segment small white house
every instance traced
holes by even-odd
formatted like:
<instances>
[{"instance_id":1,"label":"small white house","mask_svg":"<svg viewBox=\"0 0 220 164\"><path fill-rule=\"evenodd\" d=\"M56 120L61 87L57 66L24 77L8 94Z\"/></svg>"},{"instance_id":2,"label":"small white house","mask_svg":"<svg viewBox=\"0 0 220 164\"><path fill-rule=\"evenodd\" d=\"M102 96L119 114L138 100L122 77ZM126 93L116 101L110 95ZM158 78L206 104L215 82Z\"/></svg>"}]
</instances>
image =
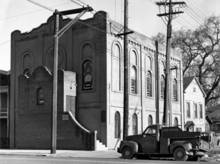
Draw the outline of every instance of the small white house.
<instances>
[{"instance_id":1,"label":"small white house","mask_svg":"<svg viewBox=\"0 0 220 164\"><path fill-rule=\"evenodd\" d=\"M183 78L184 88L184 121L183 119L185 129L191 131L205 131L205 123L206 125L205 118L205 97L206 95L202 87L197 78L193 76L189 77L185 77Z\"/></svg>"}]
</instances>

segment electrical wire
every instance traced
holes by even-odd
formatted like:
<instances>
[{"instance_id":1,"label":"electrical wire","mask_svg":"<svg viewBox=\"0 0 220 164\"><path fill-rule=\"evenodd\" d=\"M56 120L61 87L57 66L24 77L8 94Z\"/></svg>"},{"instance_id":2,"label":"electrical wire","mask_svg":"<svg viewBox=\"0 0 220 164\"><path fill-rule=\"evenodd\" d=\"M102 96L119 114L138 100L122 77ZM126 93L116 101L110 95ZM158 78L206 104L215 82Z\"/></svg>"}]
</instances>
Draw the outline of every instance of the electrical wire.
<instances>
[{"instance_id":1,"label":"electrical wire","mask_svg":"<svg viewBox=\"0 0 220 164\"><path fill-rule=\"evenodd\" d=\"M9 41L6 41L0 44L0 46L1 46L9 42L11 40L7 40Z\"/></svg>"},{"instance_id":2,"label":"electrical wire","mask_svg":"<svg viewBox=\"0 0 220 164\"><path fill-rule=\"evenodd\" d=\"M0 19L0 21L3 20L9 19L22 16L25 15L26 15L38 12L45 10L46 9L40 9L42 10L38 10L26 13L12 16L3 18ZM69 2L61 4L55 6L51 6L51 8L60 6L65 5L71 3Z\"/></svg>"}]
</instances>

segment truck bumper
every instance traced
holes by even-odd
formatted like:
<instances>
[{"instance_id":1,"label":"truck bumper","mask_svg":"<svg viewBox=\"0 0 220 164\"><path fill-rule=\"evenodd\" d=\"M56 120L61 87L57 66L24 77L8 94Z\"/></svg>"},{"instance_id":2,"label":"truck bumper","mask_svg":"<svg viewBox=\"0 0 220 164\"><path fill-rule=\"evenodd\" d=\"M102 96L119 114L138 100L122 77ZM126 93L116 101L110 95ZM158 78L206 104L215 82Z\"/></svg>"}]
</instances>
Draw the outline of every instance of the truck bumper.
<instances>
[{"instance_id":1,"label":"truck bumper","mask_svg":"<svg viewBox=\"0 0 220 164\"><path fill-rule=\"evenodd\" d=\"M195 156L199 157L203 157L205 154L205 152L199 151L197 152L195 152Z\"/></svg>"}]
</instances>

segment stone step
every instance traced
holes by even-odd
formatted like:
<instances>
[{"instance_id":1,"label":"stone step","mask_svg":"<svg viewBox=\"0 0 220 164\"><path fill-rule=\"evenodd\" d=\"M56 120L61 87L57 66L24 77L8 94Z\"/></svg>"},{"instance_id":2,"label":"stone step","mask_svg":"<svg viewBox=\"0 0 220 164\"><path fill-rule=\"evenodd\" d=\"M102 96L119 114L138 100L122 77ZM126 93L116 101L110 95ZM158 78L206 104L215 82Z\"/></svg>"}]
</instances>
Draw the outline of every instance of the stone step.
<instances>
[{"instance_id":1,"label":"stone step","mask_svg":"<svg viewBox=\"0 0 220 164\"><path fill-rule=\"evenodd\" d=\"M97 149L97 151L104 150L108 150L108 146L107 148L103 143L98 140L96 141L97 147L96 151Z\"/></svg>"}]
</instances>

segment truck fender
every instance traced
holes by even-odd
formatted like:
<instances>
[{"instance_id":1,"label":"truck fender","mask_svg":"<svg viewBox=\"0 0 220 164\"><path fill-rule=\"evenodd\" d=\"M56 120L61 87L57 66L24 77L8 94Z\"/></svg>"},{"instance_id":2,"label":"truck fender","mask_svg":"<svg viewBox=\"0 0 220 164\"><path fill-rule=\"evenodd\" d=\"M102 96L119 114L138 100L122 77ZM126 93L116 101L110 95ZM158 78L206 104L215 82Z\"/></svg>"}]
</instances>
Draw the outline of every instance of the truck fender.
<instances>
[{"instance_id":1,"label":"truck fender","mask_svg":"<svg viewBox=\"0 0 220 164\"><path fill-rule=\"evenodd\" d=\"M136 142L132 141L121 141L120 150L122 153L123 148L128 147L130 147L133 151L133 153L137 153L138 151L138 144Z\"/></svg>"},{"instance_id":2,"label":"truck fender","mask_svg":"<svg viewBox=\"0 0 220 164\"><path fill-rule=\"evenodd\" d=\"M173 153L173 152L175 149L175 148L179 147L183 147L187 152L191 150L192 148L192 144L188 142L182 141L174 141L174 142L170 144L170 152Z\"/></svg>"}]
</instances>

